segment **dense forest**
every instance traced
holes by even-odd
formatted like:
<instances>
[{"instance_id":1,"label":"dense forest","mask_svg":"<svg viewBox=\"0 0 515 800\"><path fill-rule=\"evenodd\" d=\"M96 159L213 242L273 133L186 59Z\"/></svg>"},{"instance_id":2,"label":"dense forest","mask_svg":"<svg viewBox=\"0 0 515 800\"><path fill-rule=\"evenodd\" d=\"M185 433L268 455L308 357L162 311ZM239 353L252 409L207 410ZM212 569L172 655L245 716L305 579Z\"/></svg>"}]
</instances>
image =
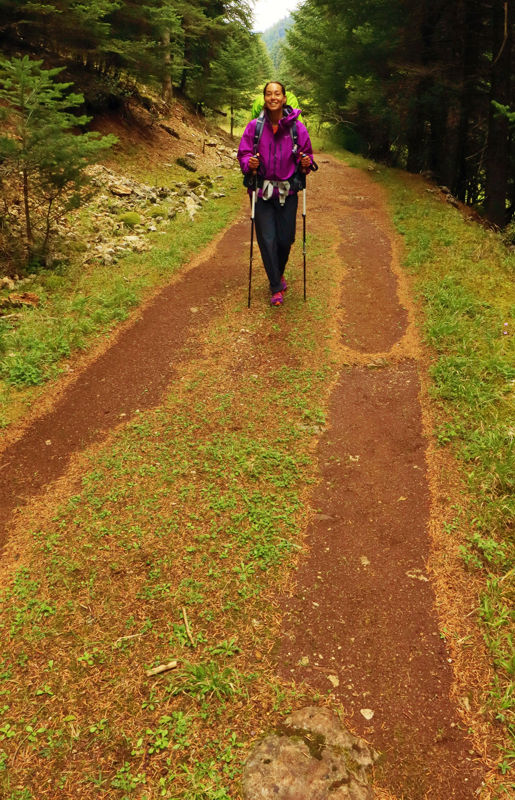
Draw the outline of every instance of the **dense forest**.
<instances>
[{"instance_id":1,"label":"dense forest","mask_svg":"<svg viewBox=\"0 0 515 800\"><path fill-rule=\"evenodd\" d=\"M236 101L235 90L241 97L242 105L248 103L248 94L256 84L256 65L268 60L261 39L251 32L251 7L245 0L146 0L140 3L129 0L92 0L88 3L71 0L52 0L48 2L22 2L11 0L0 0L0 49L4 58L26 56L43 60L46 67L65 66L64 76L74 81L84 94L88 111L95 112L109 106L118 106L135 83L160 86L164 100L170 102L175 88L198 104L217 107Z\"/></svg>"},{"instance_id":2,"label":"dense forest","mask_svg":"<svg viewBox=\"0 0 515 800\"><path fill-rule=\"evenodd\" d=\"M130 113L132 101L147 108L153 118L167 112L177 91L192 101L198 113L229 108L232 130L237 109L248 109L256 86L270 71L270 61L262 40L251 31L252 17L249 4L243 0L146 0L141 4L128 0L92 0L88 5L78 0L53 0L49 2L17 2L0 0L0 119L3 123L0 135L0 253L8 264L45 265L48 259L49 244L65 214L82 203L86 182L85 167L99 158L100 152L114 143L115 137L88 132L77 135L95 114L107 111L120 115Z\"/></svg>"},{"instance_id":3,"label":"dense forest","mask_svg":"<svg viewBox=\"0 0 515 800\"><path fill-rule=\"evenodd\" d=\"M287 75L299 97L306 98L320 119L329 122L347 147L414 172L429 171L439 183L445 184L458 199L479 209L492 222L502 227L513 218L515 207L515 138L513 134L515 103L513 27L514 17L513 0L306 0L293 15L295 24L287 33Z\"/></svg>"}]
</instances>

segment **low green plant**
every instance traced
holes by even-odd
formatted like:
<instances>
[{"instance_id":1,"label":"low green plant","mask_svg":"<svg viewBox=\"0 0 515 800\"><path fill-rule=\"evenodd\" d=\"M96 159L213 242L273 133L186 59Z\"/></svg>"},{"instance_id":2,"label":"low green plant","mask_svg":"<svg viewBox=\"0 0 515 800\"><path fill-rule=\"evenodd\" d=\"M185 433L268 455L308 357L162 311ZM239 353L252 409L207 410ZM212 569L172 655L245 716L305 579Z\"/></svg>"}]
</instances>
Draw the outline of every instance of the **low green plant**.
<instances>
[{"instance_id":1,"label":"low green plant","mask_svg":"<svg viewBox=\"0 0 515 800\"><path fill-rule=\"evenodd\" d=\"M156 218L161 217L166 218L168 214L168 209L163 206L154 205L149 212L149 216L152 218Z\"/></svg>"},{"instance_id":2,"label":"low green plant","mask_svg":"<svg viewBox=\"0 0 515 800\"><path fill-rule=\"evenodd\" d=\"M136 212L129 211L120 213L117 218L123 224L130 228L134 228L136 225L140 225L142 223L142 219L141 215Z\"/></svg>"},{"instance_id":3,"label":"low green plant","mask_svg":"<svg viewBox=\"0 0 515 800\"><path fill-rule=\"evenodd\" d=\"M219 700L241 694L243 689L241 676L234 669L227 667L220 669L216 662L211 661L206 663L194 664L184 664L173 677L168 690L170 696L184 694L197 699L206 699L215 698Z\"/></svg>"},{"instance_id":4,"label":"low green plant","mask_svg":"<svg viewBox=\"0 0 515 800\"><path fill-rule=\"evenodd\" d=\"M131 792L139 786L146 784L146 777L144 773L138 773L134 775L131 771L131 766L126 762L117 772L110 784L112 788L121 790L125 792Z\"/></svg>"},{"instance_id":5,"label":"low green plant","mask_svg":"<svg viewBox=\"0 0 515 800\"><path fill-rule=\"evenodd\" d=\"M233 636L230 640L224 640L218 644L207 649L212 656L220 656L230 657L235 655L240 652L240 648L237 643Z\"/></svg>"}]
</instances>

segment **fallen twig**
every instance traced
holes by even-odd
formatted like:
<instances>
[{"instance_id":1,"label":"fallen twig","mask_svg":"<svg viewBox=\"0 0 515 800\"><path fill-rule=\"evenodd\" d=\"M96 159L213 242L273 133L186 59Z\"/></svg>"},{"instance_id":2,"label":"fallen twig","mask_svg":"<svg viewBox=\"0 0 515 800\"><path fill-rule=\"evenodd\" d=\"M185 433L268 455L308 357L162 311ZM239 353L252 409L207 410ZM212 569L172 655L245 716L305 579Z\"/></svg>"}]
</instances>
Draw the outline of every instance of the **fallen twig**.
<instances>
[{"instance_id":1,"label":"fallen twig","mask_svg":"<svg viewBox=\"0 0 515 800\"><path fill-rule=\"evenodd\" d=\"M130 635L119 637L114 643L114 647L123 641L128 640L130 640L135 638L139 638L145 635L146 634L140 633L138 634Z\"/></svg>"},{"instance_id":2,"label":"fallen twig","mask_svg":"<svg viewBox=\"0 0 515 800\"><path fill-rule=\"evenodd\" d=\"M190 628L188 619L186 609L185 607L182 607L182 613L186 631L189 640L193 648L197 645L196 644L192 636L191 630Z\"/></svg>"},{"instance_id":3,"label":"fallen twig","mask_svg":"<svg viewBox=\"0 0 515 800\"><path fill-rule=\"evenodd\" d=\"M162 673L176 668L179 662L175 661L172 661L167 664L163 664L153 668L146 670L146 676L149 677L157 675Z\"/></svg>"}]
</instances>

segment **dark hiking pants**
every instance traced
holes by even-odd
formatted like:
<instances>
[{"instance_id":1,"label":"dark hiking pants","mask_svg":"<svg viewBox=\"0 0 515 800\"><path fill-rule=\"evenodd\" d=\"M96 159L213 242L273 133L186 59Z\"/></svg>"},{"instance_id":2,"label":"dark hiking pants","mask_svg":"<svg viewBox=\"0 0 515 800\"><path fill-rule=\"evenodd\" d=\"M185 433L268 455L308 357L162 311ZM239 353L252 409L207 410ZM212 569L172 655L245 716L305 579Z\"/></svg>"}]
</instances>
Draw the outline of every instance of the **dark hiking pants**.
<instances>
[{"instance_id":1,"label":"dark hiking pants","mask_svg":"<svg viewBox=\"0 0 515 800\"><path fill-rule=\"evenodd\" d=\"M260 198L256 200L255 221L256 236L272 293L280 291L281 287L281 279L287 263L291 247L295 239L296 221L298 198L296 194L287 197L282 207L278 198L272 198L266 201Z\"/></svg>"}]
</instances>

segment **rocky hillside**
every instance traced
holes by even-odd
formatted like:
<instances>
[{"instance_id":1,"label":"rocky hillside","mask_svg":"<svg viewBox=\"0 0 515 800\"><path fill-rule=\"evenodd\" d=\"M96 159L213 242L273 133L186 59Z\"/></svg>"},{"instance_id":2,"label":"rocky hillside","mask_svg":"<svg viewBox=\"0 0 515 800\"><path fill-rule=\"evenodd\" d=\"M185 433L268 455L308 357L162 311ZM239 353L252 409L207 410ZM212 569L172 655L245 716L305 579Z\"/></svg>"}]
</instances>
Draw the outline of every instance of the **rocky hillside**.
<instances>
[{"instance_id":1,"label":"rocky hillside","mask_svg":"<svg viewBox=\"0 0 515 800\"><path fill-rule=\"evenodd\" d=\"M114 133L120 140L107 161L89 168L92 183L96 190L93 201L92 237L86 246L85 261L99 259L108 265L129 249L139 251L149 248L145 235L149 232L154 232L178 214L187 214L191 221L208 196L215 197L224 196L217 186L225 171L236 167L237 142L224 131L190 110L182 102L176 102L170 114L158 116L139 107L129 109L129 116L102 117L95 120L95 128L103 133ZM148 183L149 177L153 179L153 186ZM146 174L147 180L140 180Z\"/></svg>"},{"instance_id":2,"label":"rocky hillside","mask_svg":"<svg viewBox=\"0 0 515 800\"><path fill-rule=\"evenodd\" d=\"M47 263L49 268L70 260L72 249L84 265L96 261L109 266L129 251L144 251L150 247L146 234L165 228L168 221L177 215L185 214L192 220L207 198L224 196L218 186L227 170L237 168L236 153L237 143L225 131L188 108L185 102L176 101L170 112L164 114L164 107L147 110L139 104L129 104L123 115L113 114L97 117L89 127L104 134L113 133L118 137L118 142L102 162L87 168L91 180L89 198L76 213L70 215L59 223L58 235L54 237ZM31 280L17 275L7 268L7 275L0 274L0 307L5 315L12 307L26 304L20 289ZM19 217L13 223L19 227L20 242L23 238L22 209L19 204L13 208ZM27 304L34 304L27 295Z\"/></svg>"}]
</instances>

